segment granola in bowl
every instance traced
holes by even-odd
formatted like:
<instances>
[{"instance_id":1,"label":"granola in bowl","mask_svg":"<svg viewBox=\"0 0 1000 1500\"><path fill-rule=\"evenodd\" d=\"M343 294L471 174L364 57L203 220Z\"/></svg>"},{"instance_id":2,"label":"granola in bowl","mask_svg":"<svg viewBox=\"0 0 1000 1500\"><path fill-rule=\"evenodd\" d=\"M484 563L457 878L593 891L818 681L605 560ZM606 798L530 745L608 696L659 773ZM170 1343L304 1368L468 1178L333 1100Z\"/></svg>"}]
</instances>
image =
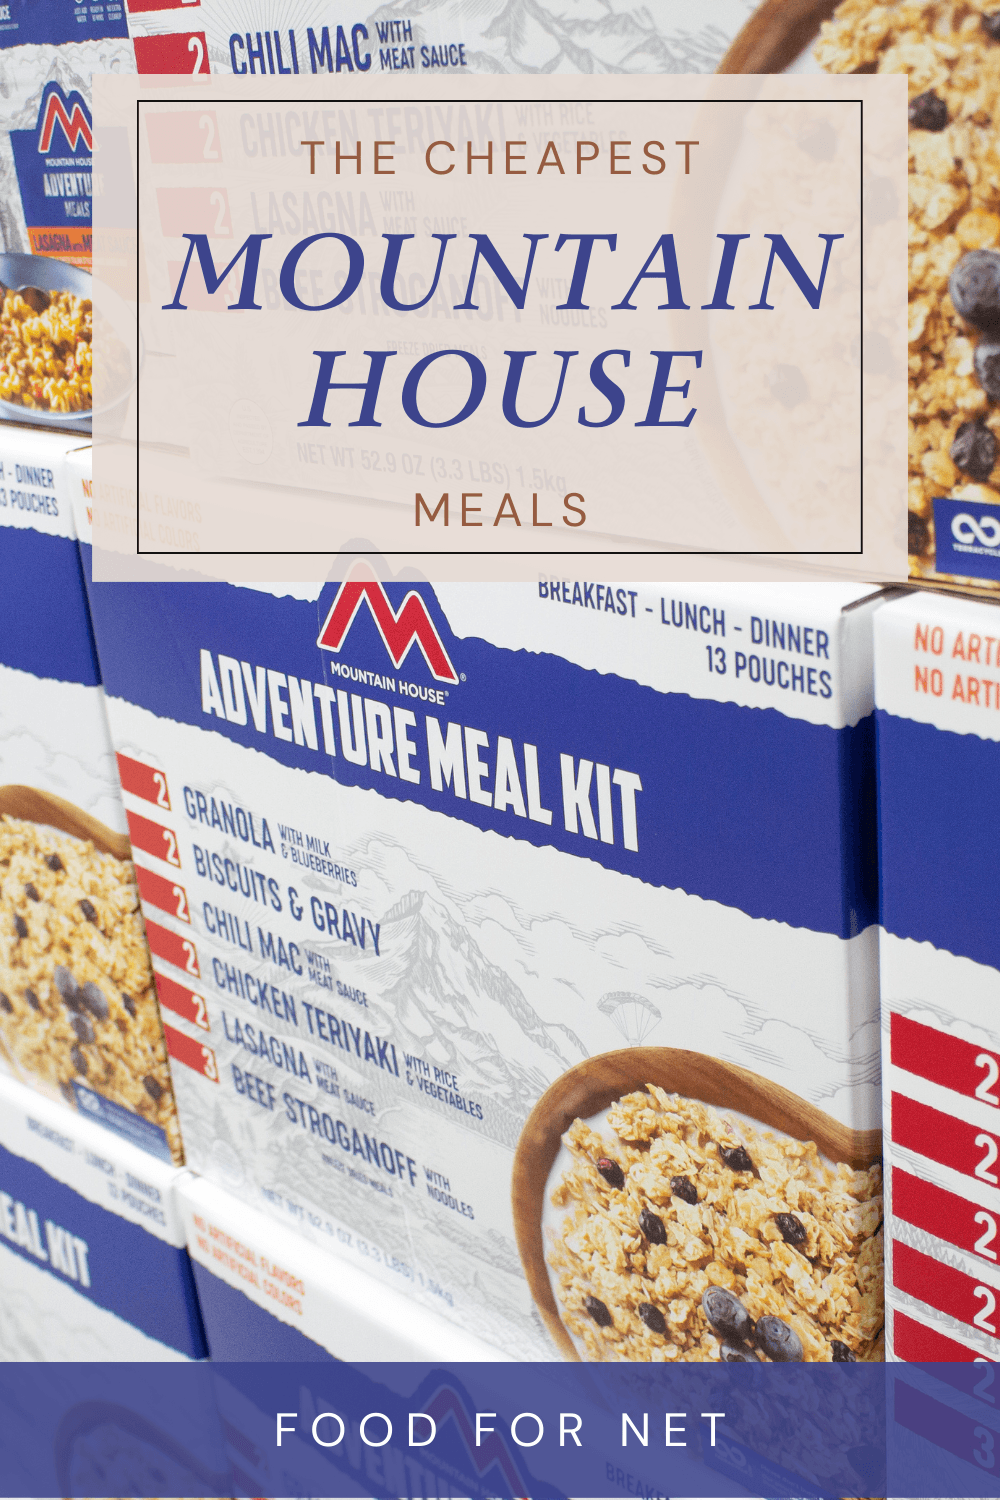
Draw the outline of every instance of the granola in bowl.
<instances>
[{"instance_id":1,"label":"granola in bowl","mask_svg":"<svg viewBox=\"0 0 1000 1500\"><path fill-rule=\"evenodd\" d=\"M81 840L30 821L0 815L0 1049L17 1075L76 1107L76 1083L160 1127L175 1162L183 1161L168 1064L132 865Z\"/></svg>"},{"instance_id":2,"label":"granola in bowl","mask_svg":"<svg viewBox=\"0 0 1000 1500\"><path fill-rule=\"evenodd\" d=\"M597 1117L573 1120L552 1173L546 1219L548 1265L561 1316L580 1354L588 1360L691 1361L845 1361L882 1359L883 1285L881 1166L860 1170L822 1159L816 1145L652 1085L623 1097Z\"/></svg>"},{"instance_id":3,"label":"granola in bowl","mask_svg":"<svg viewBox=\"0 0 1000 1500\"><path fill-rule=\"evenodd\" d=\"M867 0L846 0L823 26L812 53L821 67L832 73L905 73L909 75L909 563L913 577L944 577L935 568L934 498L949 498L977 504L1000 504L1000 275L996 279L995 306L983 311L961 295L961 277L975 276L976 258L985 254L1000 273L1000 149L995 122L1000 102L1000 11L997 0L911 0L893 5ZM963 579L983 587L987 579Z\"/></svg>"}]
</instances>

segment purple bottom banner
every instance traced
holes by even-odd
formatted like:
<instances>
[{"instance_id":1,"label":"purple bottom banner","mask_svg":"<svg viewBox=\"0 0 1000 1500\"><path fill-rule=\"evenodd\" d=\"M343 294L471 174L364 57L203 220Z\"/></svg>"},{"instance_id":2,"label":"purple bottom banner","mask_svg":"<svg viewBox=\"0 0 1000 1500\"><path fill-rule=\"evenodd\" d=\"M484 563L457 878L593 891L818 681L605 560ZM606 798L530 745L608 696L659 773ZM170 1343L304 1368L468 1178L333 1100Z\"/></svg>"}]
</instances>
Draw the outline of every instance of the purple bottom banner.
<instances>
[{"instance_id":1,"label":"purple bottom banner","mask_svg":"<svg viewBox=\"0 0 1000 1500\"><path fill-rule=\"evenodd\" d=\"M675 1497L767 1496L769 1500L860 1497L1000 1496L1000 1424L989 1365L760 1364L678 1365L360 1365L317 1360L310 1363L10 1364L0 1367L0 1497L251 1497L435 1497L603 1500L619 1494L659 1500Z\"/></svg>"}]
</instances>

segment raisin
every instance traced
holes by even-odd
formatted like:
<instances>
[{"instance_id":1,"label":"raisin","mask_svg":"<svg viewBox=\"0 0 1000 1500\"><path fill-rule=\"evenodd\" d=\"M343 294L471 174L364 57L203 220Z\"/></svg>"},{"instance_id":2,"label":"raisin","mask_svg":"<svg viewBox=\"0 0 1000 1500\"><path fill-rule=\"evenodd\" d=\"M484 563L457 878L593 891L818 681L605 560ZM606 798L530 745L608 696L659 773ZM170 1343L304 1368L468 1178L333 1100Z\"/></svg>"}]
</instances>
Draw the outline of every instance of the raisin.
<instances>
[{"instance_id":1,"label":"raisin","mask_svg":"<svg viewBox=\"0 0 1000 1500\"><path fill-rule=\"evenodd\" d=\"M70 1052L70 1057L77 1072L84 1076L88 1074L88 1064L86 1058L77 1045L74 1045Z\"/></svg>"},{"instance_id":2,"label":"raisin","mask_svg":"<svg viewBox=\"0 0 1000 1500\"><path fill-rule=\"evenodd\" d=\"M98 921L97 912L91 901L86 898L82 898L79 902L80 909L87 920L97 926Z\"/></svg>"},{"instance_id":3,"label":"raisin","mask_svg":"<svg viewBox=\"0 0 1000 1500\"><path fill-rule=\"evenodd\" d=\"M695 1205L699 1201L696 1187L687 1176L679 1175L671 1178L671 1193L690 1205Z\"/></svg>"},{"instance_id":4,"label":"raisin","mask_svg":"<svg viewBox=\"0 0 1000 1500\"><path fill-rule=\"evenodd\" d=\"M93 1024L89 1017L81 1013L73 1016L71 1024L79 1042L85 1044L94 1043L95 1035Z\"/></svg>"},{"instance_id":5,"label":"raisin","mask_svg":"<svg viewBox=\"0 0 1000 1500\"><path fill-rule=\"evenodd\" d=\"M653 1332L659 1335L664 1335L667 1330L666 1321L662 1312L656 1307L649 1303L639 1303L637 1310L639 1315L644 1324Z\"/></svg>"},{"instance_id":6,"label":"raisin","mask_svg":"<svg viewBox=\"0 0 1000 1500\"><path fill-rule=\"evenodd\" d=\"M26 988L24 992L25 998L32 1009L37 1012L41 1010L41 1004L36 992L31 988Z\"/></svg>"},{"instance_id":7,"label":"raisin","mask_svg":"<svg viewBox=\"0 0 1000 1500\"><path fill-rule=\"evenodd\" d=\"M666 1243L666 1230L663 1220L648 1208L644 1206L639 1219L639 1227L651 1244L661 1245Z\"/></svg>"},{"instance_id":8,"label":"raisin","mask_svg":"<svg viewBox=\"0 0 1000 1500\"><path fill-rule=\"evenodd\" d=\"M729 1169L735 1172L745 1172L754 1170L754 1165L745 1147L741 1145L731 1146L719 1144L718 1149L723 1162Z\"/></svg>"},{"instance_id":9,"label":"raisin","mask_svg":"<svg viewBox=\"0 0 1000 1500\"><path fill-rule=\"evenodd\" d=\"M123 993L121 995L122 1004L129 1015L134 1019L136 1015L136 1007L134 999L127 994Z\"/></svg>"},{"instance_id":10,"label":"raisin","mask_svg":"<svg viewBox=\"0 0 1000 1500\"><path fill-rule=\"evenodd\" d=\"M856 1355L846 1344L839 1340L831 1340L831 1356L833 1362L856 1362Z\"/></svg>"},{"instance_id":11,"label":"raisin","mask_svg":"<svg viewBox=\"0 0 1000 1500\"><path fill-rule=\"evenodd\" d=\"M45 862L48 868L54 872L60 872L64 870L63 862L58 854L53 853L49 855L45 856Z\"/></svg>"},{"instance_id":12,"label":"raisin","mask_svg":"<svg viewBox=\"0 0 1000 1500\"><path fill-rule=\"evenodd\" d=\"M146 1075L143 1079L143 1085L145 1089L154 1102L158 1102L162 1096L163 1090L161 1085L153 1075Z\"/></svg>"},{"instance_id":13,"label":"raisin","mask_svg":"<svg viewBox=\"0 0 1000 1500\"><path fill-rule=\"evenodd\" d=\"M930 538L930 532L928 524L925 519L911 511L908 515L908 551L911 556L921 557L928 549Z\"/></svg>"},{"instance_id":14,"label":"raisin","mask_svg":"<svg viewBox=\"0 0 1000 1500\"><path fill-rule=\"evenodd\" d=\"M785 1243L796 1246L804 1243L807 1237L806 1227L796 1215L791 1213L779 1213L774 1216L774 1220L780 1232Z\"/></svg>"},{"instance_id":15,"label":"raisin","mask_svg":"<svg viewBox=\"0 0 1000 1500\"><path fill-rule=\"evenodd\" d=\"M943 130L948 124L947 104L931 89L913 98L908 107L909 124L915 128L936 132Z\"/></svg>"},{"instance_id":16,"label":"raisin","mask_svg":"<svg viewBox=\"0 0 1000 1500\"><path fill-rule=\"evenodd\" d=\"M607 1327L612 1325L612 1315L604 1302L594 1296L585 1296L584 1305L586 1310L598 1326Z\"/></svg>"},{"instance_id":17,"label":"raisin","mask_svg":"<svg viewBox=\"0 0 1000 1500\"><path fill-rule=\"evenodd\" d=\"M1000 11L981 15L980 19L982 28L991 39L1000 41Z\"/></svg>"},{"instance_id":18,"label":"raisin","mask_svg":"<svg viewBox=\"0 0 1000 1500\"><path fill-rule=\"evenodd\" d=\"M37 889L32 882L27 882L24 887L25 894L34 902L39 902L41 898Z\"/></svg>"},{"instance_id":19,"label":"raisin","mask_svg":"<svg viewBox=\"0 0 1000 1500\"><path fill-rule=\"evenodd\" d=\"M68 1080L62 1080L59 1085L61 1093L68 1104L74 1106L76 1101L72 1085Z\"/></svg>"},{"instance_id":20,"label":"raisin","mask_svg":"<svg viewBox=\"0 0 1000 1500\"><path fill-rule=\"evenodd\" d=\"M14 1014L14 1009L12 1003L6 993L0 991L0 1010L7 1014Z\"/></svg>"},{"instance_id":21,"label":"raisin","mask_svg":"<svg viewBox=\"0 0 1000 1500\"><path fill-rule=\"evenodd\" d=\"M996 437L982 419L963 423L959 428L950 449L950 456L955 466L977 482L986 482L996 464L998 447Z\"/></svg>"},{"instance_id":22,"label":"raisin","mask_svg":"<svg viewBox=\"0 0 1000 1500\"><path fill-rule=\"evenodd\" d=\"M14 913L14 925L16 933L19 939L27 938L29 931L28 926L24 918L18 913Z\"/></svg>"},{"instance_id":23,"label":"raisin","mask_svg":"<svg viewBox=\"0 0 1000 1500\"><path fill-rule=\"evenodd\" d=\"M602 1156L596 1163L597 1170L611 1187L621 1190L624 1186L625 1180L624 1173L620 1165L612 1159Z\"/></svg>"},{"instance_id":24,"label":"raisin","mask_svg":"<svg viewBox=\"0 0 1000 1500\"><path fill-rule=\"evenodd\" d=\"M799 367L787 364L777 364L768 375L768 382L771 394L785 409L791 409L809 397L809 390L806 380Z\"/></svg>"},{"instance_id":25,"label":"raisin","mask_svg":"<svg viewBox=\"0 0 1000 1500\"><path fill-rule=\"evenodd\" d=\"M94 981L88 981L81 988L79 992L80 999L85 1007L99 1020L106 1020L110 1012L109 1002L100 987Z\"/></svg>"}]
</instances>

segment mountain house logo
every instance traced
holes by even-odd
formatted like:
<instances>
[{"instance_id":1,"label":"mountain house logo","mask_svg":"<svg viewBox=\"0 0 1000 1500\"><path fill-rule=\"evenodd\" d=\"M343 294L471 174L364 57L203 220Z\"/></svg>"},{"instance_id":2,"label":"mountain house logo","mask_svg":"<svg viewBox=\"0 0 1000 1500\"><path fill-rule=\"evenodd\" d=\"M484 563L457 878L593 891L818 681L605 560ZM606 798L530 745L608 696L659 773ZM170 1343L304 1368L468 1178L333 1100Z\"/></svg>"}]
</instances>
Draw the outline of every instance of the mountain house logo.
<instances>
[{"instance_id":1,"label":"mountain house logo","mask_svg":"<svg viewBox=\"0 0 1000 1500\"><path fill-rule=\"evenodd\" d=\"M92 172L93 131L91 117L83 96L75 90L66 95L55 80L48 83L43 91L36 123L30 128L11 130L9 134L31 254L51 256L89 270L91 262L93 177Z\"/></svg>"},{"instance_id":2,"label":"mountain house logo","mask_svg":"<svg viewBox=\"0 0 1000 1500\"><path fill-rule=\"evenodd\" d=\"M373 578L346 580L337 593L318 638L319 647L339 654L361 605L366 602L394 666L399 669L415 641L418 645L432 674L438 682L458 683L458 676L421 596L413 589L407 594L398 613L394 611L381 582Z\"/></svg>"},{"instance_id":3,"label":"mountain house logo","mask_svg":"<svg viewBox=\"0 0 1000 1500\"><path fill-rule=\"evenodd\" d=\"M80 96L75 93L66 100L58 86L53 84L44 101L39 119L39 133L37 149L39 153L46 154L60 146L58 142L53 147L53 137L56 125L60 126L70 150L76 153L81 139L88 154L92 152L93 141L91 124ZM71 106L68 112L67 103Z\"/></svg>"}]
</instances>

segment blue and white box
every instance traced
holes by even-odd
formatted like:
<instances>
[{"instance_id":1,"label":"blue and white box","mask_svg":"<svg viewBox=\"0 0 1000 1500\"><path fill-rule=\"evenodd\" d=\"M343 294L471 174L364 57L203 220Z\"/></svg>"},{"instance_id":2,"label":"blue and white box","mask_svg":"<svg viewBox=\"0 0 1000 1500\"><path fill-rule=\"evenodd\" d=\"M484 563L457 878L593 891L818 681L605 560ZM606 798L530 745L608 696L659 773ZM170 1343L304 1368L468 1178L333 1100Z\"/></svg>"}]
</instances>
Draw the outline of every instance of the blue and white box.
<instances>
[{"instance_id":1,"label":"blue and white box","mask_svg":"<svg viewBox=\"0 0 1000 1500\"><path fill-rule=\"evenodd\" d=\"M0 1264L4 1297L0 1298L0 1357L4 1360L166 1361L203 1358L206 1351L177 1197L183 1173L9 1079L0 1078Z\"/></svg>"},{"instance_id":2,"label":"blue and white box","mask_svg":"<svg viewBox=\"0 0 1000 1500\"><path fill-rule=\"evenodd\" d=\"M181 1164L183 1155L113 748L111 744L75 528L71 495L90 491L90 450L75 436L0 423L0 1069L166 1160Z\"/></svg>"},{"instance_id":3,"label":"blue and white box","mask_svg":"<svg viewBox=\"0 0 1000 1500\"><path fill-rule=\"evenodd\" d=\"M914 592L884 608L875 620L881 894L881 967L886 1183L886 1292L891 1314L887 1343L899 1360L997 1360L1000 1331L1000 1172L1000 944L993 912L994 866L1000 819L989 790L1000 771L1000 611L996 604L944 593Z\"/></svg>"},{"instance_id":4,"label":"blue and white box","mask_svg":"<svg viewBox=\"0 0 1000 1500\"><path fill-rule=\"evenodd\" d=\"M544 579L535 584L385 583L362 565L330 585L95 584L91 592L112 732L119 755L161 777L166 804L156 811L126 789L126 805L159 825L158 886L144 899L188 1160L201 1176L518 1358L719 1359L722 1342L702 1303L712 1285L786 1327L789 1347L804 1359L881 1358L881 1185L871 623L883 596L852 585L624 585ZM615 1245L597 1226L622 1220Z\"/></svg>"}]
</instances>

